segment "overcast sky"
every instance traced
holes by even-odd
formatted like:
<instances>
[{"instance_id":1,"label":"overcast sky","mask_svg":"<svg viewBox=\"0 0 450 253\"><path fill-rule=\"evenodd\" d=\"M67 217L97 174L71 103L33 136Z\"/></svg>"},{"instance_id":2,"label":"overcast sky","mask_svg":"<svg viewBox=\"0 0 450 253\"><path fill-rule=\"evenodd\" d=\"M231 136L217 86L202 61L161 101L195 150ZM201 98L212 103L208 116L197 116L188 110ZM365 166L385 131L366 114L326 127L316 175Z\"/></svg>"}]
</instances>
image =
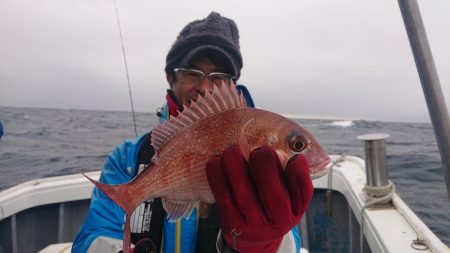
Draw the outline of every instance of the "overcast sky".
<instances>
[{"instance_id":1,"label":"overcast sky","mask_svg":"<svg viewBox=\"0 0 450 253\"><path fill-rule=\"evenodd\" d=\"M135 109L144 112L153 112L163 103L167 84L164 71L165 57L180 30L190 21L204 18L213 10L236 21L240 32L244 67L239 82L248 86L258 107L281 113L365 119L429 122L429 116L400 11L396 0L262 1L170 1L118 0L120 19L122 25ZM0 106L40 107L128 111L130 104L123 59L113 0L1 0L0 5ZM419 3L443 90L448 102L450 95L450 0L420 0Z\"/></svg>"}]
</instances>

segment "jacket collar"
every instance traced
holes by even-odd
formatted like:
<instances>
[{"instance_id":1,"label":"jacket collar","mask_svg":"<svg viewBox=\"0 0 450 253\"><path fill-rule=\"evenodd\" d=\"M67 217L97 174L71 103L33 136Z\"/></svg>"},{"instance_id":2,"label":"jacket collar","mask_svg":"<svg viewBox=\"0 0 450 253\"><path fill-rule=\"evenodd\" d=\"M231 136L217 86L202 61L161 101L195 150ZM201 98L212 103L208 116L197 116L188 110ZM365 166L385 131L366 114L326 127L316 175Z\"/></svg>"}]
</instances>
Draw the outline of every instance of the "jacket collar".
<instances>
[{"instance_id":1,"label":"jacket collar","mask_svg":"<svg viewBox=\"0 0 450 253\"><path fill-rule=\"evenodd\" d=\"M178 112L181 112L183 109L182 105L180 105L175 96L175 95L172 90L168 89L167 92L166 99L169 111L170 116L174 116L174 117L178 116Z\"/></svg>"}]
</instances>

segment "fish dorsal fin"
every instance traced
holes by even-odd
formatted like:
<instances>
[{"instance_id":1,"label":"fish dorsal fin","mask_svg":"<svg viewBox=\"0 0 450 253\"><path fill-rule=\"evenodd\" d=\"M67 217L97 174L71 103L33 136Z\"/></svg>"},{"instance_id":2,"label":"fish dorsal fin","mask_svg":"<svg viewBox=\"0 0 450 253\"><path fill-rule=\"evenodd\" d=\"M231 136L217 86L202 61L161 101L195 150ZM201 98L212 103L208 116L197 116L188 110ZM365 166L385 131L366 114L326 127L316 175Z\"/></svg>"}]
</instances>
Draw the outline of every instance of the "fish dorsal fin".
<instances>
[{"instance_id":1,"label":"fish dorsal fin","mask_svg":"<svg viewBox=\"0 0 450 253\"><path fill-rule=\"evenodd\" d=\"M157 153L173 136L174 136L183 129L209 116L225 111L242 107L246 107L246 103L242 93L239 94L236 87L233 83L230 86L223 83L220 86L214 85L212 92L208 92L203 96L199 96L196 102L191 102L190 106L184 105L184 110L179 113L177 117L172 117L164 123L152 129L151 142Z\"/></svg>"},{"instance_id":2,"label":"fish dorsal fin","mask_svg":"<svg viewBox=\"0 0 450 253\"><path fill-rule=\"evenodd\" d=\"M170 222L174 222L180 218L185 217L189 219L191 215L194 208L198 207L198 202L187 202L175 201L164 198L162 198L162 202L164 210L167 212L167 218Z\"/></svg>"}]
</instances>

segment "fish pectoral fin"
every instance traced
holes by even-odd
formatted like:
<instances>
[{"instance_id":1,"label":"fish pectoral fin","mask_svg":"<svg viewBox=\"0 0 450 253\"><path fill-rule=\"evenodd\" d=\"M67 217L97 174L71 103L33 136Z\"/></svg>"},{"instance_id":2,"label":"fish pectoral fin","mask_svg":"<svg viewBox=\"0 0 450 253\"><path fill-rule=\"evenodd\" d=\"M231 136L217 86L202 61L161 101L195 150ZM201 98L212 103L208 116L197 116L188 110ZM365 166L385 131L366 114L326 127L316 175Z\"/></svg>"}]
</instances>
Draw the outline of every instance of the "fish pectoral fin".
<instances>
[{"instance_id":1,"label":"fish pectoral fin","mask_svg":"<svg viewBox=\"0 0 450 253\"><path fill-rule=\"evenodd\" d=\"M249 161L249 157L251 152L255 149L266 145L266 144L263 139L259 138L253 134L258 133L259 130L255 119L251 119L245 123L242 128L240 134L240 136L238 144L240 148L242 154L246 160L247 161Z\"/></svg>"},{"instance_id":2,"label":"fish pectoral fin","mask_svg":"<svg viewBox=\"0 0 450 253\"><path fill-rule=\"evenodd\" d=\"M238 145L243 155L247 162L249 159L249 155L252 150L252 149L249 144L247 138L247 134L246 136L247 131L246 131L249 126L254 120L255 119L251 119L245 123L242 128L240 133L240 137Z\"/></svg>"},{"instance_id":3,"label":"fish pectoral fin","mask_svg":"<svg viewBox=\"0 0 450 253\"><path fill-rule=\"evenodd\" d=\"M166 198L162 198L162 201L163 207L167 213L167 218L168 218L170 222L174 222L180 218L185 217L189 219L191 215L194 208L198 207L198 202L187 202L171 200Z\"/></svg>"}]
</instances>

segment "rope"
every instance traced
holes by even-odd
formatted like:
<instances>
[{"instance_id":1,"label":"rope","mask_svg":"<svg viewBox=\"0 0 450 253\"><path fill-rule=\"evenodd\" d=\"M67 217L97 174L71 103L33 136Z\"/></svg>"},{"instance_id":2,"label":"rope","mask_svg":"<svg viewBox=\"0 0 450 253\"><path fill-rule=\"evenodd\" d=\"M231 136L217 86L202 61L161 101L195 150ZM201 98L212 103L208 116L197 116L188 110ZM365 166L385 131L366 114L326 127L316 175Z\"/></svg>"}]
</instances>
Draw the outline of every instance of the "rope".
<instances>
[{"instance_id":1,"label":"rope","mask_svg":"<svg viewBox=\"0 0 450 253\"><path fill-rule=\"evenodd\" d=\"M134 105L132 96L131 87L130 81L128 68L125 51L124 42L122 32L119 15L118 8L116 0L113 0L114 5L115 9L118 27L121 41L122 51L124 62L126 74L126 77L128 85L129 94L131 106L133 120L134 126L135 135L137 138L137 130L135 116Z\"/></svg>"},{"instance_id":2,"label":"rope","mask_svg":"<svg viewBox=\"0 0 450 253\"><path fill-rule=\"evenodd\" d=\"M341 154L339 158L332 162L332 164L330 167L328 174L328 187L325 193L326 201L326 214L330 217L331 217L332 207L332 182L333 170L334 166L336 166L340 167L340 163L344 161L345 161L345 155L343 155Z\"/></svg>"},{"instance_id":3,"label":"rope","mask_svg":"<svg viewBox=\"0 0 450 253\"><path fill-rule=\"evenodd\" d=\"M393 196L395 192L395 186L390 180L388 184L389 185L377 187L375 186L370 186L366 184L363 190L366 194L366 204L362 207L361 212L361 218L360 241L360 253L363 253L363 245L364 223L364 213L366 209L378 204L385 204L391 201Z\"/></svg>"}]
</instances>

